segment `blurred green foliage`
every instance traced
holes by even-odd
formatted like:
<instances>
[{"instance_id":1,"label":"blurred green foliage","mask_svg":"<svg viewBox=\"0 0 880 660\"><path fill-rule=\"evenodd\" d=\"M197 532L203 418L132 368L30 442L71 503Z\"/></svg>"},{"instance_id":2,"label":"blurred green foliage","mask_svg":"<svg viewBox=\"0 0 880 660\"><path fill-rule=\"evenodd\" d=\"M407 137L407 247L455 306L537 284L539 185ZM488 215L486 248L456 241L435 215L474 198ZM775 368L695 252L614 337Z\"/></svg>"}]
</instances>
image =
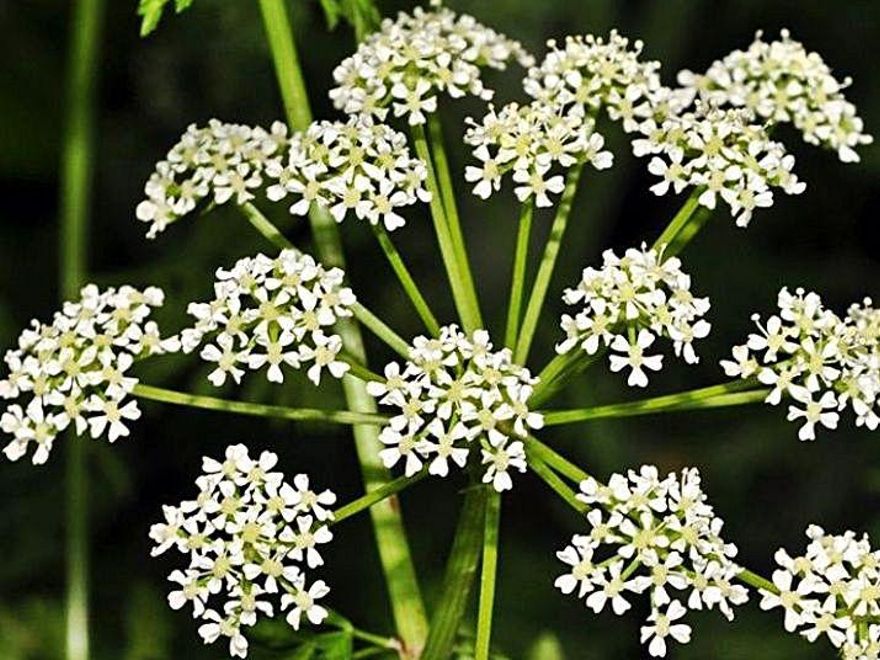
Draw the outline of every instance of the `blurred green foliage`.
<instances>
[{"instance_id":1,"label":"blurred green foliage","mask_svg":"<svg viewBox=\"0 0 880 660\"><path fill-rule=\"evenodd\" d=\"M100 283L154 283L166 288L168 303L160 319L169 331L182 326L186 302L209 295L213 269L260 249L271 249L233 212L185 220L152 243L132 215L147 176L187 124L211 118L266 124L280 116L280 103L255 1L200 0L182 17L141 41L134 2L109 2L101 87L97 176L91 252L92 277ZM148 404L131 438L114 445L90 442L95 659L218 658L223 649L202 647L189 616L167 609L165 577L175 565L172 558L150 559L147 531L165 504L190 496L201 456L242 440L280 453L286 473L308 470L348 501L361 492L349 434L341 429L243 419ZM694 464L703 470L707 489L745 563L767 573L776 547L800 548L807 523L868 531L880 543L880 451L874 434L847 426L802 445L779 409L755 408L592 423L543 434L555 446L600 476L648 461L667 469ZM658 394L720 381L717 360L746 335L751 312L771 310L780 285L815 287L837 310L866 295L880 296L876 223L880 148L865 149L861 165L847 166L782 131L809 188L804 196L781 199L744 233L720 212L684 255L697 290L713 298L713 332L700 351L705 360L695 368L677 364L652 382L650 393ZM495 0L451 0L450 5L506 32L540 54L545 38L617 28L646 42L646 56L662 60L667 82L679 68L701 69L733 48L746 46L758 28L772 35L784 26L855 83L848 92L874 134L880 130L880 83L873 53L880 35L880 4L874 1L766 0ZM0 346L8 346L31 317L47 318L55 307L58 163L69 5L52 0L0 0L0 197ZM578 520L535 479L525 476L503 506L496 638L498 651L511 658L639 658L638 615L593 617L577 600L560 596L551 585L560 566L552 553L580 528ZM0 658L14 660L62 658L63 522L62 452L45 467L0 463ZM615 126L606 128L617 161L611 171L591 174L581 188L553 287L560 291L605 249L653 239L680 203L648 193L648 177ZM673 654L678 659L828 659L830 650L784 633L778 613L761 613L753 601L731 626L715 613L696 614L694 641ZM390 617L368 522L362 517L340 527L323 575L333 587L332 604L362 628L390 633ZM505 299L517 217L516 202L509 193L482 204L461 183L459 196L479 287L486 300ZM423 482L402 498L416 557L430 602L436 596L463 484L436 480ZM357 293L406 337L419 331L419 322L402 298L367 228L348 222L343 231ZM328 31L319 3L293 0L291 8L317 116L334 115L326 96L335 64L353 49L353 29ZM448 320L452 309L424 210L417 210L398 243L436 310ZM340 392L292 380L279 389L254 379L239 393L229 388L221 395L302 405L341 406ZM598 366L568 390L557 405L572 406L634 398L619 378ZM198 360L167 358L144 366L143 381L199 392L210 391ZM479 102L447 102L443 112L453 165L460 172L469 156L459 144L464 116L482 111ZM561 304L554 296L536 340L535 367L552 352ZM493 75L499 102L522 97L517 71ZM274 217L298 245L308 246L307 225L273 208ZM297 654L254 642L254 658L295 658ZM362 3L324 0L331 20ZM484 305L496 333L504 323L501 306ZM549 215L536 217L536 248L549 227ZM391 356L374 342L369 346L375 366ZM390 0L378 3L386 16L410 4Z\"/></svg>"}]
</instances>

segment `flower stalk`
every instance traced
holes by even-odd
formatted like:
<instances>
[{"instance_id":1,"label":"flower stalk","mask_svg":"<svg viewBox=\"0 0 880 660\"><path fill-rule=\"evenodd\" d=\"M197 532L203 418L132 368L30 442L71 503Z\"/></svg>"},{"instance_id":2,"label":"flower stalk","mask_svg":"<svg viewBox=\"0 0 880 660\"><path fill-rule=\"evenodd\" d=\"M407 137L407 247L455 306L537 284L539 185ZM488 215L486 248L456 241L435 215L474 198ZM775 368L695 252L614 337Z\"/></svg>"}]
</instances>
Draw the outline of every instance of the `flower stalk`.
<instances>
[{"instance_id":1,"label":"flower stalk","mask_svg":"<svg viewBox=\"0 0 880 660\"><path fill-rule=\"evenodd\" d=\"M476 660L488 660L490 651L491 633L496 586L501 498L500 493L492 491L487 495L485 510L485 528L483 540L483 549L480 584L480 595L478 611L478 620L475 653Z\"/></svg>"},{"instance_id":2,"label":"flower stalk","mask_svg":"<svg viewBox=\"0 0 880 660\"><path fill-rule=\"evenodd\" d=\"M565 184L557 211L529 299L521 329L519 333L515 351L515 361L520 364L526 363L546 295L555 266L561 243L564 235L583 166L581 163L574 165L567 173Z\"/></svg>"},{"instance_id":3,"label":"flower stalk","mask_svg":"<svg viewBox=\"0 0 880 660\"><path fill-rule=\"evenodd\" d=\"M545 411L544 416L546 426L569 424L589 420L605 418L620 418L666 412L727 407L763 402L769 392L768 388L756 389L743 389L755 384L743 381L702 388L674 394L655 397L644 400L569 410Z\"/></svg>"},{"instance_id":4,"label":"flower stalk","mask_svg":"<svg viewBox=\"0 0 880 660\"><path fill-rule=\"evenodd\" d=\"M522 301L525 284L526 270L534 207L532 199L523 204L520 214L514 261L505 337L505 346L513 350L516 346L520 320L522 311Z\"/></svg>"},{"instance_id":5,"label":"flower stalk","mask_svg":"<svg viewBox=\"0 0 880 660\"><path fill-rule=\"evenodd\" d=\"M423 646L427 633L427 619L399 507L394 499L388 499L370 508L378 548L398 633L407 650L415 655ZM260 0L260 7L289 124L295 130L306 130L312 119L309 100L298 59L292 30L283 0ZM358 425L354 430L356 448L367 492L381 487L391 480L379 457L381 446L376 426ZM328 266L344 266L345 261L340 237L334 219L325 211L313 207L309 215L315 243L322 259ZM367 393L365 383L346 376L342 381L347 403L353 412L376 413L375 400ZM347 350L364 362L366 357L359 327L354 321L343 321L338 329Z\"/></svg>"}]
</instances>

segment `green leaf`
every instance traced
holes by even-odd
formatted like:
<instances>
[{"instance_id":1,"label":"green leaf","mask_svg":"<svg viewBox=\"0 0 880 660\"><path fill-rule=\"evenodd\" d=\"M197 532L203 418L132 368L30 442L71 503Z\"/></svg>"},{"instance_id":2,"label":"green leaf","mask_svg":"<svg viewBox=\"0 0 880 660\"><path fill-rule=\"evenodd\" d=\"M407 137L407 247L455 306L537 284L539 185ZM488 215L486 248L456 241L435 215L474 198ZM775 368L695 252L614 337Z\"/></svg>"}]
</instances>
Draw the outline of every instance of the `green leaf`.
<instances>
[{"instance_id":1,"label":"green leaf","mask_svg":"<svg viewBox=\"0 0 880 660\"><path fill-rule=\"evenodd\" d=\"M381 20L379 12L373 0L319 0L324 11L329 29L335 30L341 18L353 27L359 41L377 28Z\"/></svg>"},{"instance_id":2,"label":"green leaf","mask_svg":"<svg viewBox=\"0 0 880 660\"><path fill-rule=\"evenodd\" d=\"M173 2L175 11L178 14L189 8L192 4L194 0L140 0L138 8L138 15L142 17L141 29L140 33L142 37L151 33L158 25L162 17L164 9Z\"/></svg>"}]
</instances>

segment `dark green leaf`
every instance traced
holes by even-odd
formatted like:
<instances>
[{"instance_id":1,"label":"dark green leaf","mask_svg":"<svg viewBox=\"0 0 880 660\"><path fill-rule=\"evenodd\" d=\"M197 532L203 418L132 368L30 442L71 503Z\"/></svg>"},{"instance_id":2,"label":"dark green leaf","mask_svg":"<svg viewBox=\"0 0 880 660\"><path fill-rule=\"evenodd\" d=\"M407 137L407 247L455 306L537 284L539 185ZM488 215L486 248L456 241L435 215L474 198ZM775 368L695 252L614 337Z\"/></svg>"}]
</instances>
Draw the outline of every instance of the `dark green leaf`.
<instances>
[{"instance_id":1,"label":"dark green leaf","mask_svg":"<svg viewBox=\"0 0 880 660\"><path fill-rule=\"evenodd\" d=\"M165 7L173 1L176 13L180 13L189 8L192 4L194 0L140 0L138 8L138 15L142 17L141 30L141 36L146 36L152 32L158 25L162 17Z\"/></svg>"}]
</instances>

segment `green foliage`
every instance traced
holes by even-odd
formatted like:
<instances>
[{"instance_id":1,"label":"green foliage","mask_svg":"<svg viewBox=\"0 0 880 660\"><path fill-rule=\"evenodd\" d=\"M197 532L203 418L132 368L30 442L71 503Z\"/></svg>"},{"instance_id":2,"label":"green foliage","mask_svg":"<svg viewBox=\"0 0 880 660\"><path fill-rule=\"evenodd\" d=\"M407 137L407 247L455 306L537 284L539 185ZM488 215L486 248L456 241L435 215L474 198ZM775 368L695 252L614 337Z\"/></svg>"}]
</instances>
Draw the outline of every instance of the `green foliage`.
<instances>
[{"instance_id":1,"label":"green foliage","mask_svg":"<svg viewBox=\"0 0 880 660\"><path fill-rule=\"evenodd\" d=\"M146 36L154 31L161 19L166 6L173 2L175 11L178 14L189 8L192 4L194 0L140 0L138 8L138 15L142 17L141 30L140 32L141 36Z\"/></svg>"},{"instance_id":2,"label":"green foliage","mask_svg":"<svg viewBox=\"0 0 880 660\"><path fill-rule=\"evenodd\" d=\"M295 631L281 618L274 620L261 620L253 630L252 638L255 648L269 652L268 657L290 660L346 660L352 657L354 652L354 641L351 623L336 614L331 614L330 623L341 628L318 633L303 631Z\"/></svg>"},{"instance_id":3,"label":"green foliage","mask_svg":"<svg viewBox=\"0 0 880 660\"><path fill-rule=\"evenodd\" d=\"M373 0L319 0L326 15L328 25L331 30L335 29L342 18L354 28L356 36L359 41L377 27L380 21L380 14Z\"/></svg>"}]
</instances>

